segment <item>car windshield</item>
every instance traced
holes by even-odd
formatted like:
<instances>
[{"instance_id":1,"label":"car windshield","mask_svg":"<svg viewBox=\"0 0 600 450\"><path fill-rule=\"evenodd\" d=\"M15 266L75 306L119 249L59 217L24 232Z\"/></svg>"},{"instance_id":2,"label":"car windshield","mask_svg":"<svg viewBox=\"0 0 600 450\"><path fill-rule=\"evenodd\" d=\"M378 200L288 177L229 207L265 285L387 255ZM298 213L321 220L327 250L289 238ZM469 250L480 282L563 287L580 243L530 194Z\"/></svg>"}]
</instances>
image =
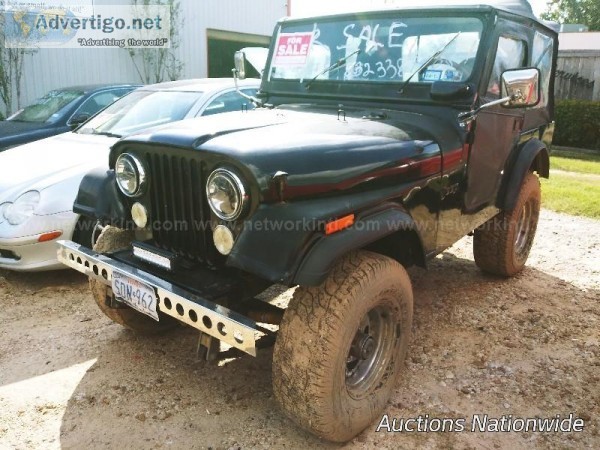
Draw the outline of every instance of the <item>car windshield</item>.
<instances>
[{"instance_id":1,"label":"car windshield","mask_svg":"<svg viewBox=\"0 0 600 450\"><path fill-rule=\"evenodd\" d=\"M88 122L76 132L83 134L102 134L122 137L152 127L183 119L203 94L202 92L184 92L137 90L117 101Z\"/></svg>"},{"instance_id":2,"label":"car windshield","mask_svg":"<svg viewBox=\"0 0 600 450\"><path fill-rule=\"evenodd\" d=\"M61 91L52 91L43 97L37 100L32 104L19 111L6 120L14 121L38 123L50 122L62 116L70 104L79 99L85 94L81 91L73 90L65 90Z\"/></svg>"},{"instance_id":3,"label":"car windshield","mask_svg":"<svg viewBox=\"0 0 600 450\"><path fill-rule=\"evenodd\" d=\"M483 28L482 20L472 17L427 17L401 16L396 12L396 18L340 18L322 19L318 22L291 23L282 25L276 38L276 45L268 74L269 81L282 80L298 81L310 87L313 81L332 80L344 82L370 82L403 83L410 79L411 83L431 83L438 80L457 82L466 81L471 75Z\"/></svg>"}]
</instances>

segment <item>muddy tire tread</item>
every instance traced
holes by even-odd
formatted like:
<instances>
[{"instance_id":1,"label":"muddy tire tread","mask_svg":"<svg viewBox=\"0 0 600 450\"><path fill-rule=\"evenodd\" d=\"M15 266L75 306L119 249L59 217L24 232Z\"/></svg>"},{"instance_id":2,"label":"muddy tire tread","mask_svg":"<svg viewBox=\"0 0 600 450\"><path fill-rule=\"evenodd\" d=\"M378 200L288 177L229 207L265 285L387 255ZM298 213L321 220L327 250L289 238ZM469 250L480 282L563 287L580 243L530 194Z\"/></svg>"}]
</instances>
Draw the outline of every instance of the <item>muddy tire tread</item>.
<instances>
[{"instance_id":1,"label":"muddy tire tread","mask_svg":"<svg viewBox=\"0 0 600 450\"><path fill-rule=\"evenodd\" d=\"M513 210L500 213L474 232L473 245L473 250L475 262L480 269L491 274L502 276L513 276L522 270L525 265L517 262L514 256L514 236L517 220L522 206L530 196L535 196L537 200L537 212L538 218L541 199L540 183L538 177L531 172L526 175ZM535 227L531 233L535 234ZM537 227L537 218L534 225Z\"/></svg>"},{"instance_id":2,"label":"muddy tire tread","mask_svg":"<svg viewBox=\"0 0 600 450\"><path fill-rule=\"evenodd\" d=\"M410 307L404 312L412 322L412 288L407 273L399 263L382 255L362 251L351 254L338 264L322 286L297 289L287 309L277 338L273 359L273 386L275 396L287 415L302 427L325 439L336 442L346 442L377 418L387 401L387 395L374 401L366 417L340 418L328 404L331 394L328 379L333 369L333 358L327 359L322 356L344 350L339 348L340 340L334 338L345 333L345 325L358 293L362 292L377 279L382 283L390 282L392 290L400 290ZM398 358L401 364L406 352L406 344Z\"/></svg>"}]
</instances>

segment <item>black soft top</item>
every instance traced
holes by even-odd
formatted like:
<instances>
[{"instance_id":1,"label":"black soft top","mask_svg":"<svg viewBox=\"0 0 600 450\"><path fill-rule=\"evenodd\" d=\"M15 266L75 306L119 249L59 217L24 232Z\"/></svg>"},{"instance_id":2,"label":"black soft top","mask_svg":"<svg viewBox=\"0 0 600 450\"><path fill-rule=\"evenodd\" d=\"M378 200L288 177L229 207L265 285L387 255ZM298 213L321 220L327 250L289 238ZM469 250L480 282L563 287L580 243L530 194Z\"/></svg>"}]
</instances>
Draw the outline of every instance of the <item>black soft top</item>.
<instances>
[{"instance_id":1,"label":"black soft top","mask_svg":"<svg viewBox=\"0 0 600 450\"><path fill-rule=\"evenodd\" d=\"M528 0L449 0L451 1L437 0L440 4L430 3L419 5L418 0L414 0L401 5L392 5L381 7L374 7L359 11L322 15L310 16L310 17L338 17L346 16L358 13L371 13L390 11L428 11L467 12L471 11L476 12L490 12L494 10L505 12L526 18L537 22L541 24L552 31L556 32L555 27L550 23L540 20L534 13ZM284 18L280 22L294 22L296 18ZM309 18L308 16L297 18L299 21Z\"/></svg>"}]
</instances>

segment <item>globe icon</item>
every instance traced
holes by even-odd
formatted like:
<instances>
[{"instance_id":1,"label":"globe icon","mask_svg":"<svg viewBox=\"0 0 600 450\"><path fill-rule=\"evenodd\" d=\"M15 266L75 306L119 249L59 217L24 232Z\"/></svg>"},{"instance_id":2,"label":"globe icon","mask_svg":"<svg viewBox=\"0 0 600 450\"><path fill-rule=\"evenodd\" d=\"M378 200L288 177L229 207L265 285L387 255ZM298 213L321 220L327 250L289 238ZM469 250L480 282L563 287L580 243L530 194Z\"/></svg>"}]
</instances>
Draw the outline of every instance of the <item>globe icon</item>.
<instances>
[{"instance_id":1,"label":"globe icon","mask_svg":"<svg viewBox=\"0 0 600 450\"><path fill-rule=\"evenodd\" d=\"M72 30L68 25L68 20L75 17L73 12L60 9L50 9L46 10L9 10L5 12L5 37L7 46L31 48L32 47L60 47L75 37L76 31Z\"/></svg>"}]
</instances>

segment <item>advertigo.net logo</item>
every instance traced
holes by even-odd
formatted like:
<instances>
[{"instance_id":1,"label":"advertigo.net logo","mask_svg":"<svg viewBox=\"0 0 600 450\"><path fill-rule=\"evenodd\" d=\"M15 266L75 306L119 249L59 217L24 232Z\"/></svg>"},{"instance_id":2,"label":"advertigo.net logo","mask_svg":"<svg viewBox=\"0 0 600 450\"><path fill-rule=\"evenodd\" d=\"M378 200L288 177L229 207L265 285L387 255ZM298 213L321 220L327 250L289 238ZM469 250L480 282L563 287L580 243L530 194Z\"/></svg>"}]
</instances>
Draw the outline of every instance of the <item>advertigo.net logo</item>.
<instances>
[{"instance_id":1,"label":"advertigo.net logo","mask_svg":"<svg viewBox=\"0 0 600 450\"><path fill-rule=\"evenodd\" d=\"M80 48L84 47L157 48L170 48L170 7L163 5L94 5L92 0L81 0L65 2L52 1L0 0L2 25L5 36L5 47L10 48Z\"/></svg>"}]
</instances>

